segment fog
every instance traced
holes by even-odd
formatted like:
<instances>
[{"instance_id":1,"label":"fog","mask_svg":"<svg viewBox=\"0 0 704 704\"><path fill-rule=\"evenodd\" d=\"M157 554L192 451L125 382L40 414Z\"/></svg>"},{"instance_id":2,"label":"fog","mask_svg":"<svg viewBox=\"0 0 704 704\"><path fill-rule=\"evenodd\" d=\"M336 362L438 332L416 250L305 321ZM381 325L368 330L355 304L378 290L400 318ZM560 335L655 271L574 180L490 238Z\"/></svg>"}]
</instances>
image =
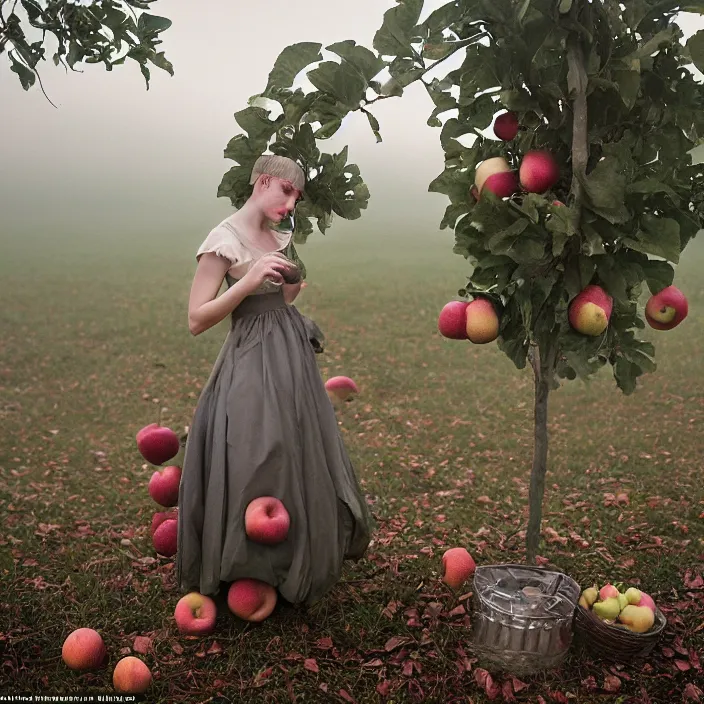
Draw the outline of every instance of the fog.
<instances>
[{"instance_id":1,"label":"fog","mask_svg":"<svg viewBox=\"0 0 704 704\"><path fill-rule=\"evenodd\" d=\"M37 87L23 91L5 56L0 59L1 128L0 140L0 239L28 236L54 238L80 234L103 238L191 232L195 241L232 210L228 199L215 197L220 178L234 164L222 156L227 143L239 130L232 114L246 106L248 98L263 89L277 55L285 46L300 41L335 42L351 38L369 48L384 11L395 4L392 0L319 0L247 2L228 0L160 0L151 11L171 18L173 26L162 35L162 48L175 67L175 77L153 67L150 91L133 60L109 73L100 65L83 66L83 73L66 72L51 61L54 45L49 42L49 58L41 67L42 82L54 108ZM427 192L428 183L444 168L438 130L424 124L434 107L422 86L415 85L403 96L374 105L384 142L377 144L364 115L354 114L335 138L319 144L327 152L350 144L350 160L359 164L372 195L368 210L353 224L337 219L331 233L362 229L413 237L436 232L447 201L444 196ZM699 16L687 15L680 23L688 36L704 25ZM426 2L424 16L443 2Z\"/></svg>"}]
</instances>

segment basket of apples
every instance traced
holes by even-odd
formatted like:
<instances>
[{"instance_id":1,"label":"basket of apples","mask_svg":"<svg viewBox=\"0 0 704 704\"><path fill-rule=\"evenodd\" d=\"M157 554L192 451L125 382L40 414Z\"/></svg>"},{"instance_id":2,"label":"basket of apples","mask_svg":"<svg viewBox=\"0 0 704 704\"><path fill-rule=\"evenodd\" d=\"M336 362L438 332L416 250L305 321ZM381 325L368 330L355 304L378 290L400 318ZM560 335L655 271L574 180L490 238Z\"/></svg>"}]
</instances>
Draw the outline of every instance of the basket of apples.
<instances>
[{"instance_id":1,"label":"basket of apples","mask_svg":"<svg viewBox=\"0 0 704 704\"><path fill-rule=\"evenodd\" d=\"M622 662L647 655L658 641L666 624L666 618L649 595L638 589L631 587L624 590L622 585L606 584L599 589L597 584L583 590L576 609L574 625L577 636L591 649L606 659Z\"/></svg>"}]
</instances>

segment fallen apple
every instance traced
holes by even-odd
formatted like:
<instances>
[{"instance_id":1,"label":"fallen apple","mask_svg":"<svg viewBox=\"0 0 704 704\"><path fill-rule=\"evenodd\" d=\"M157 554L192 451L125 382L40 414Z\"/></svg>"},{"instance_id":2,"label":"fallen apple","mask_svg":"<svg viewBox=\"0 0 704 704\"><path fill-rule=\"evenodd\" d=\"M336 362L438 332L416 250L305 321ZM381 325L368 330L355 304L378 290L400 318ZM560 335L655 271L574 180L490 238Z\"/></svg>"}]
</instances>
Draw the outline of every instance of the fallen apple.
<instances>
[{"instance_id":1,"label":"fallen apple","mask_svg":"<svg viewBox=\"0 0 704 704\"><path fill-rule=\"evenodd\" d=\"M477 568L474 560L465 548L459 547L447 549L442 557L443 573L442 581L455 590L458 590L474 572Z\"/></svg>"},{"instance_id":2,"label":"fallen apple","mask_svg":"<svg viewBox=\"0 0 704 704\"><path fill-rule=\"evenodd\" d=\"M290 516L281 500L272 496L263 496L252 500L248 505L245 511L245 532L250 540L267 545L272 545L280 543L286 539L290 524Z\"/></svg>"},{"instance_id":3,"label":"fallen apple","mask_svg":"<svg viewBox=\"0 0 704 704\"><path fill-rule=\"evenodd\" d=\"M62 648L62 658L65 664L72 670L83 671L102 668L107 659L107 651L103 640L98 632L90 628L80 628L71 632L64 641Z\"/></svg>"},{"instance_id":4,"label":"fallen apple","mask_svg":"<svg viewBox=\"0 0 704 704\"><path fill-rule=\"evenodd\" d=\"M158 470L153 473L148 485L148 493L154 501L164 507L171 507L176 506L178 502L180 482L182 470L179 466L170 465L160 471Z\"/></svg>"},{"instance_id":5,"label":"fallen apple","mask_svg":"<svg viewBox=\"0 0 704 704\"><path fill-rule=\"evenodd\" d=\"M334 402L345 402L350 401L353 397L359 393L358 387L352 379L346 376L336 376L326 380L325 387L329 397Z\"/></svg>"},{"instance_id":6,"label":"fallen apple","mask_svg":"<svg viewBox=\"0 0 704 704\"><path fill-rule=\"evenodd\" d=\"M646 320L651 327L657 330L670 330L677 326L688 316L688 301L684 294L677 288L671 285L665 288L658 293L650 297L645 307L645 314Z\"/></svg>"},{"instance_id":7,"label":"fallen apple","mask_svg":"<svg viewBox=\"0 0 704 704\"><path fill-rule=\"evenodd\" d=\"M592 336L598 336L606 330L611 316L613 305L613 299L600 286L588 285L578 294L574 297L569 306L568 316L571 327L582 334Z\"/></svg>"},{"instance_id":8,"label":"fallen apple","mask_svg":"<svg viewBox=\"0 0 704 704\"><path fill-rule=\"evenodd\" d=\"M497 137L504 141L510 141L515 138L519 130L519 124L518 117L515 112L509 111L498 116L494 123L494 132Z\"/></svg>"},{"instance_id":9,"label":"fallen apple","mask_svg":"<svg viewBox=\"0 0 704 704\"><path fill-rule=\"evenodd\" d=\"M152 538L155 551L160 555L166 557L171 557L177 553L178 520L171 518L166 518L155 528Z\"/></svg>"},{"instance_id":10,"label":"fallen apple","mask_svg":"<svg viewBox=\"0 0 704 704\"><path fill-rule=\"evenodd\" d=\"M256 579L245 578L233 582L228 590L227 603L231 612L240 618L252 622L260 622L267 618L274 610L277 600L277 592L272 586Z\"/></svg>"},{"instance_id":11,"label":"fallen apple","mask_svg":"<svg viewBox=\"0 0 704 704\"><path fill-rule=\"evenodd\" d=\"M152 681L152 675L148 666L139 658L132 656L126 656L117 662L113 674L113 686L117 692L132 694L143 694L149 687Z\"/></svg>"},{"instance_id":12,"label":"fallen apple","mask_svg":"<svg viewBox=\"0 0 704 704\"><path fill-rule=\"evenodd\" d=\"M160 465L170 460L177 455L180 449L180 445L178 437L170 428L153 423L144 427L137 433L136 438L138 449L146 461L155 465Z\"/></svg>"},{"instance_id":13,"label":"fallen apple","mask_svg":"<svg viewBox=\"0 0 704 704\"><path fill-rule=\"evenodd\" d=\"M526 191L534 193L543 193L552 187L558 181L560 174L559 167L552 154L545 150L534 150L526 153L521 162L519 169L520 184Z\"/></svg>"},{"instance_id":14,"label":"fallen apple","mask_svg":"<svg viewBox=\"0 0 704 704\"><path fill-rule=\"evenodd\" d=\"M490 343L498 337L499 331L499 319L495 307L487 298L479 297L470 302L467 306L466 311L466 329L467 337L472 343L479 344L483 344Z\"/></svg>"},{"instance_id":15,"label":"fallen apple","mask_svg":"<svg viewBox=\"0 0 704 704\"><path fill-rule=\"evenodd\" d=\"M449 339L460 340L467 340L466 321L466 311L468 304L466 301L451 301L444 306L441 311L438 320L438 329L441 335Z\"/></svg>"},{"instance_id":16,"label":"fallen apple","mask_svg":"<svg viewBox=\"0 0 704 704\"><path fill-rule=\"evenodd\" d=\"M654 611L646 606L638 606L629 604L620 613L618 619L628 630L638 633L646 633L654 624L655 615Z\"/></svg>"},{"instance_id":17,"label":"fallen apple","mask_svg":"<svg viewBox=\"0 0 704 704\"><path fill-rule=\"evenodd\" d=\"M174 613L174 617L178 628L182 634L198 636L211 634L216 627L217 607L213 599L197 592L190 592L182 597L177 603Z\"/></svg>"}]
</instances>

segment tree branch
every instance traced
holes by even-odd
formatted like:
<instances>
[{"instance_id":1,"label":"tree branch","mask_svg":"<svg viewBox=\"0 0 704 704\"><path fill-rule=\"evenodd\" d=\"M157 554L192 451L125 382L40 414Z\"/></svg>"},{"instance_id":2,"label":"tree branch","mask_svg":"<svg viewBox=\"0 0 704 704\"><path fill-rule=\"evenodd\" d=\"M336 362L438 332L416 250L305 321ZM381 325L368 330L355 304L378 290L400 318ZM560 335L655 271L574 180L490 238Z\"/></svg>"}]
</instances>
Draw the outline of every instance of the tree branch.
<instances>
[{"instance_id":1,"label":"tree branch","mask_svg":"<svg viewBox=\"0 0 704 704\"><path fill-rule=\"evenodd\" d=\"M583 196L582 179L585 175L589 156L588 131L587 99L586 94L588 79L583 50L580 39L576 32L572 32L568 38L567 47L568 77L568 88L573 107L572 175L571 192L575 199L575 204L579 215ZM572 10L574 16L579 4L574 2Z\"/></svg>"}]
</instances>

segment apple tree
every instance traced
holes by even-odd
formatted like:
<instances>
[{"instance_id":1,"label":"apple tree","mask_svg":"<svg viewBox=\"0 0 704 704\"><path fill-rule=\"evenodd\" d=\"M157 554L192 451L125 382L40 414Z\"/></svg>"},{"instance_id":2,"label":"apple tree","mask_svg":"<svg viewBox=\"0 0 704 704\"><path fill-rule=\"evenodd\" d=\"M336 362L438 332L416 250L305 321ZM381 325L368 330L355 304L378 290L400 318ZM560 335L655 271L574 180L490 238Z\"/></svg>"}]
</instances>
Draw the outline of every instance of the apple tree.
<instances>
[{"instance_id":1,"label":"apple tree","mask_svg":"<svg viewBox=\"0 0 704 704\"><path fill-rule=\"evenodd\" d=\"M38 65L47 57L46 39L48 34L52 34L57 46L52 58L55 64L77 72L77 65L102 63L108 72L130 59L138 63L148 90L151 73L149 63L173 75L173 68L163 52L156 49L161 42L159 35L172 25L169 19L146 12L156 0L0 0L0 54L6 53L10 68L17 76L23 88L28 91L38 80L41 87Z\"/></svg>"},{"instance_id":2,"label":"apple tree","mask_svg":"<svg viewBox=\"0 0 704 704\"><path fill-rule=\"evenodd\" d=\"M370 196L356 165L347 163L347 148L336 154L321 153L317 143L333 136L348 113L363 112L377 140L382 140L372 105L377 101L402 96L408 85L421 81L433 105L427 125L438 129L445 167L428 189L450 199L440 226L455 230L455 252L468 260L473 269L459 296L491 303L499 323L494 340L519 370L531 367L535 378L534 448L526 545L528 561L533 562L538 552L548 452L548 398L566 380L586 379L608 364L621 391L632 394L641 375L656 370L654 346L639 335L648 322L654 327L672 327L682 319L683 295L671 305L675 320L658 324L659 310L668 306L657 297L673 294L674 267L704 219L704 175L689 153L704 138L704 90L687 66L704 69L704 31L684 42L674 18L681 11L704 13L704 3L669 0L520 0L452 0L421 21L424 0L401 0L385 13L370 50L350 40L325 47L335 58L324 61L320 44L298 43L281 52L265 86L234 119L244 131L229 142L224 155L238 163L224 175L217 193L239 207L249 194L248 177L254 160L267 150L296 159L308 173L307 195L298 208L293 241L302 244L313 231L312 218L323 235L335 214L348 219L359 218ZM315 90L293 89L294 80L303 70ZM653 301L644 312L640 298L649 292ZM444 72L442 64L454 55L453 68Z\"/></svg>"}]
</instances>

